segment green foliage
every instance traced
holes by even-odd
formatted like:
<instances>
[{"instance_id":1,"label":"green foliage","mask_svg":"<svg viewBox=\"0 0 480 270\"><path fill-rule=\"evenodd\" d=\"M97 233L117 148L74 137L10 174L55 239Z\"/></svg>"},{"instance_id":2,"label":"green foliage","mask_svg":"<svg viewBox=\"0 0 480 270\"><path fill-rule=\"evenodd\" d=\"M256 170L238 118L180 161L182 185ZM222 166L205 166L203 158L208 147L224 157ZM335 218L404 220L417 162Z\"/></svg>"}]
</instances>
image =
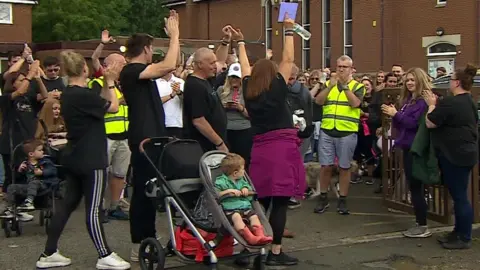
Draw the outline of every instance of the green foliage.
<instances>
[{"instance_id":1,"label":"green foliage","mask_svg":"<svg viewBox=\"0 0 480 270\"><path fill-rule=\"evenodd\" d=\"M33 41L38 42L65 41L70 41L100 38L100 34L103 29L109 29L111 36L122 35L128 35L134 32L145 32L157 36L164 36L163 29L163 18L167 13L168 10L161 6L161 0L68 0L41 0L33 9L32 21Z\"/></svg>"}]
</instances>

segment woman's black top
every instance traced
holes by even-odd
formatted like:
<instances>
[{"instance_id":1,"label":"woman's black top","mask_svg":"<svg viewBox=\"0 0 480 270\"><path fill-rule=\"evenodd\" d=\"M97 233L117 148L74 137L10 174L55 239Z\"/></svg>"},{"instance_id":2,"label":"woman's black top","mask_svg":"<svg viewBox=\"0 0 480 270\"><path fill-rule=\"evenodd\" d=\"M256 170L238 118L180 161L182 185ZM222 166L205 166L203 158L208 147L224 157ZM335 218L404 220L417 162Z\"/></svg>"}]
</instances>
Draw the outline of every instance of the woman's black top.
<instances>
[{"instance_id":1,"label":"woman's black top","mask_svg":"<svg viewBox=\"0 0 480 270\"><path fill-rule=\"evenodd\" d=\"M448 96L441 100L433 111L428 115L428 119L438 127L432 129L432 138L437 154L443 156L453 164L459 166L463 166L467 167L475 165L478 161L478 110L476 105L469 93L452 96Z\"/></svg>"},{"instance_id":2,"label":"woman's black top","mask_svg":"<svg viewBox=\"0 0 480 270\"><path fill-rule=\"evenodd\" d=\"M63 92L61 98L61 113L64 119L67 132L67 138L68 142L62 154L63 164L72 169L78 172L88 172L92 170L107 168L108 164L107 151L107 140L105 128L104 117L111 103L89 89L84 87L74 86L67 86Z\"/></svg>"}]
</instances>

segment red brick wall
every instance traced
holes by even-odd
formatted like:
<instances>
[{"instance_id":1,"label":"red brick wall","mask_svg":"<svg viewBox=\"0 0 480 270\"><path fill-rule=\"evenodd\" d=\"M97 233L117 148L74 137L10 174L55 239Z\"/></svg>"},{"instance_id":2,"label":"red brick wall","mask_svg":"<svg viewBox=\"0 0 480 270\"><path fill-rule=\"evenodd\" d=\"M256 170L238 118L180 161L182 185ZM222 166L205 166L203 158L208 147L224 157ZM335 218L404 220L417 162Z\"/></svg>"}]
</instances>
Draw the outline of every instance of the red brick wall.
<instances>
[{"instance_id":1,"label":"red brick wall","mask_svg":"<svg viewBox=\"0 0 480 270\"><path fill-rule=\"evenodd\" d=\"M32 30L31 26L32 22L32 5L18 4L13 4L13 24L0 24L0 42L13 42L11 43L20 42L26 42L30 43L32 38Z\"/></svg>"},{"instance_id":2,"label":"red brick wall","mask_svg":"<svg viewBox=\"0 0 480 270\"><path fill-rule=\"evenodd\" d=\"M406 68L416 66L426 69L427 65L426 48L422 48L422 36L435 36L437 27L443 27L446 35L461 34L461 45L456 48L460 52L456 58L456 67L464 66L468 62L478 63L479 50L476 45L477 19L480 15L477 14L476 1L466 0L449 1L445 7L436 7L436 0L404 0L400 1L384 0L384 45L383 66L384 70L390 70L392 64L397 63L403 64ZM179 12L182 19L181 32L182 38L217 39L221 37L221 26L230 23L241 28L247 40L265 41L263 12L260 0L222 0L187 4L175 7ZM381 46L381 0L353 0L353 53L354 63L358 72L374 72L381 68L382 63ZM310 2L310 20L312 37L310 41L311 52L310 57L311 68L322 68L322 0L302 0ZM331 0L331 33L332 61L331 66L335 67L335 59L343 54L344 34L343 0ZM283 42L282 27L277 21L278 15L278 4L272 8L272 48L276 56L275 59L279 59ZM301 38L295 37L295 58L297 65L301 67ZM301 22L301 8L298 9L297 22ZM204 26L210 20L209 27ZM376 26L372 25L376 20Z\"/></svg>"}]
</instances>

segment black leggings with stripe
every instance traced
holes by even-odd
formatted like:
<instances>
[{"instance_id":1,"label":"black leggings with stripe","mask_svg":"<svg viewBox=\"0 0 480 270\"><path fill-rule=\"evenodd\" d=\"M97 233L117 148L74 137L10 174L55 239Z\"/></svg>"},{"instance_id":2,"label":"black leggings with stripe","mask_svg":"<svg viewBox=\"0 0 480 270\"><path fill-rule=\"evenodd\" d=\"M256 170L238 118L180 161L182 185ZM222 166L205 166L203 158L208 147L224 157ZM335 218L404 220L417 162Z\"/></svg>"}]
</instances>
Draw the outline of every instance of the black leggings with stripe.
<instances>
[{"instance_id":1,"label":"black leggings with stripe","mask_svg":"<svg viewBox=\"0 0 480 270\"><path fill-rule=\"evenodd\" d=\"M102 204L106 182L106 170L96 170L89 173L76 173L68 172L66 175L66 194L64 200L56 205L57 207L49 228L47 241L45 249L45 255L50 255L56 252L59 239L64 228L71 214L78 206L83 196L85 200L86 223L88 231L100 257L107 257L111 252L107 244L102 223L99 218L99 214L102 209Z\"/></svg>"}]
</instances>

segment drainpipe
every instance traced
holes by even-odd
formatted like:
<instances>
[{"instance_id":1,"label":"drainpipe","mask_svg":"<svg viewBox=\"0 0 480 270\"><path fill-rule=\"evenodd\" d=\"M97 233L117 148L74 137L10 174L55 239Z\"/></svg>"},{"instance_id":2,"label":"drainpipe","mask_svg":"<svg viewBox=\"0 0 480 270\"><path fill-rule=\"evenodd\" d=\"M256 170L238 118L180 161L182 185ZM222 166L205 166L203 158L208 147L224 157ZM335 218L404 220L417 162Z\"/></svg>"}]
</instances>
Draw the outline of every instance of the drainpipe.
<instances>
[{"instance_id":1,"label":"drainpipe","mask_svg":"<svg viewBox=\"0 0 480 270\"><path fill-rule=\"evenodd\" d=\"M207 1L207 27L208 25L207 30L207 40L210 40L210 1Z\"/></svg>"},{"instance_id":2,"label":"drainpipe","mask_svg":"<svg viewBox=\"0 0 480 270\"><path fill-rule=\"evenodd\" d=\"M480 18L479 20L480 14L480 0L477 0L477 13L475 17L477 21L477 26L476 39L477 47L476 45L477 57L477 64L480 64Z\"/></svg>"},{"instance_id":3,"label":"drainpipe","mask_svg":"<svg viewBox=\"0 0 480 270\"><path fill-rule=\"evenodd\" d=\"M380 64L381 70L384 70L384 0L381 0L380 6L381 4L380 17L380 29L381 33L380 34ZM478 3L480 3L480 0L477 0ZM480 24L480 19L479 22Z\"/></svg>"}]
</instances>

